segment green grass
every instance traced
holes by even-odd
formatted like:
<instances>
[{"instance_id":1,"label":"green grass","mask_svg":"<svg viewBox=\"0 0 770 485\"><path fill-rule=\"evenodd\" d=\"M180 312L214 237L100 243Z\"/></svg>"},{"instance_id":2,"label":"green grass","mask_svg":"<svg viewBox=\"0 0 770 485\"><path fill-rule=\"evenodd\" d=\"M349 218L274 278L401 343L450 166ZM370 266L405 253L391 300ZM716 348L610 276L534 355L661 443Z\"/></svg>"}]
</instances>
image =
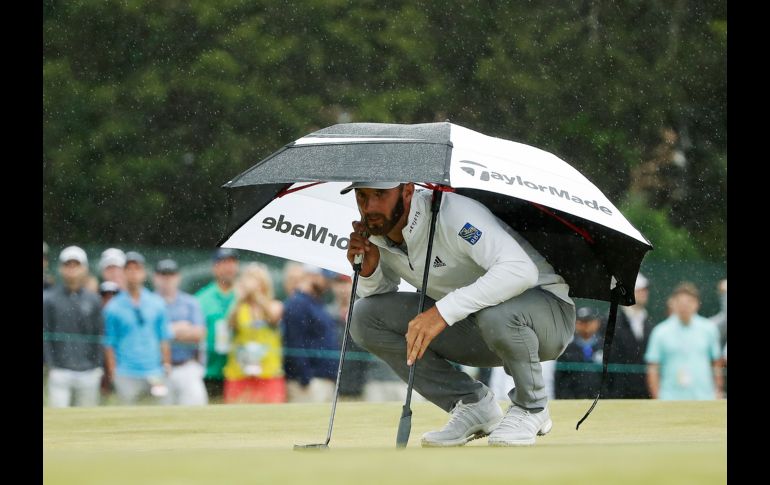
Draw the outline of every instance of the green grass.
<instances>
[{"instance_id":1,"label":"green grass","mask_svg":"<svg viewBox=\"0 0 770 485\"><path fill-rule=\"evenodd\" d=\"M602 401L578 432L574 425L589 405L590 401L554 401L550 405L554 428L548 436L538 438L537 446L524 448L488 448L485 440L477 440L464 447L451 449L421 449L418 441L423 432L443 426L448 415L430 403L414 403L411 438L407 450L395 450L395 437L402 404L343 402L338 405L330 450L292 451L293 444L318 443L325 439L330 406L301 404L241 406L219 405L197 408L171 407L104 407L88 409L43 409L44 481L48 484L121 484L150 483L179 484L270 484L297 483L320 484L492 484L564 483L573 484L699 484L726 483L726 401L696 402L630 401Z\"/></svg>"}]
</instances>

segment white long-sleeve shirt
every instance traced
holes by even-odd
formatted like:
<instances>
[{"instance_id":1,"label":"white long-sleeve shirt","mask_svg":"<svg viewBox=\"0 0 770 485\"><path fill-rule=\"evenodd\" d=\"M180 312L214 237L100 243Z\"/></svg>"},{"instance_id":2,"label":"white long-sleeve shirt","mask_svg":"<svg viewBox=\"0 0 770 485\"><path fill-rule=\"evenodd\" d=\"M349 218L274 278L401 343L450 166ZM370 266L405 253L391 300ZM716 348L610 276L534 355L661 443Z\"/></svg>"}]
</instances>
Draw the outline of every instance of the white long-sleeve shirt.
<instances>
[{"instance_id":1,"label":"white long-sleeve shirt","mask_svg":"<svg viewBox=\"0 0 770 485\"><path fill-rule=\"evenodd\" d=\"M522 237L478 201L453 193L445 193L439 210L432 252L431 266L426 294L436 301L437 308L447 324L451 325L484 308L496 305L522 293L530 288L538 286L570 304L574 304L569 295L569 288L562 277L555 273L552 266ZM360 297L396 291L401 278L417 288L421 288L430 226L431 191L417 189L413 196L407 223L402 232L407 252L392 244L383 236L371 236L370 241L380 249L380 263L371 276L359 278L357 293Z\"/></svg>"}]
</instances>

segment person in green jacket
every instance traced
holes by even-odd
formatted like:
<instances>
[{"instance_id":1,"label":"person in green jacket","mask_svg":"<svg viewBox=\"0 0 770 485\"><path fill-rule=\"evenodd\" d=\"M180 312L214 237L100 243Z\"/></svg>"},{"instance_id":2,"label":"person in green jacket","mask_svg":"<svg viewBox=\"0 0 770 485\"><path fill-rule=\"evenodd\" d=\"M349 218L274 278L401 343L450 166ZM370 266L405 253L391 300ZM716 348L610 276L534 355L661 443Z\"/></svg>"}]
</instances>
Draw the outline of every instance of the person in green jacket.
<instances>
[{"instance_id":1,"label":"person in green jacket","mask_svg":"<svg viewBox=\"0 0 770 485\"><path fill-rule=\"evenodd\" d=\"M224 382L223 369L226 363L229 349L229 333L226 319L227 313L234 300L234 293L233 286L239 271L239 263L238 254L235 250L227 248L219 248L214 252L212 271L215 279L195 294L199 302L205 318L207 331L206 344L206 367L204 381L210 401L221 401L223 396Z\"/></svg>"}]
</instances>

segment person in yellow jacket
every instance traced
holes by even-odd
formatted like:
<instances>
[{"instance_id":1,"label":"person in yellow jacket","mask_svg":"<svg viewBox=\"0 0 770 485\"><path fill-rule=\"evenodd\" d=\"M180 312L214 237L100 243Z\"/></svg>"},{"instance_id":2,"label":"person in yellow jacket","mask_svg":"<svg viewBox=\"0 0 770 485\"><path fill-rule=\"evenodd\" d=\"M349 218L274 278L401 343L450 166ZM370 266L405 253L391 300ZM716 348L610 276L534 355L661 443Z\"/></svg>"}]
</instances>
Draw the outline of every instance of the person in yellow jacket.
<instances>
[{"instance_id":1,"label":"person in yellow jacket","mask_svg":"<svg viewBox=\"0 0 770 485\"><path fill-rule=\"evenodd\" d=\"M274 403L286 401L286 385L284 376L281 337L279 326L283 308L282 303L274 298L273 284L267 269L259 263L252 263L245 267L235 285L236 299L229 313L228 321L231 332L231 343L224 371L224 403Z\"/></svg>"}]
</instances>

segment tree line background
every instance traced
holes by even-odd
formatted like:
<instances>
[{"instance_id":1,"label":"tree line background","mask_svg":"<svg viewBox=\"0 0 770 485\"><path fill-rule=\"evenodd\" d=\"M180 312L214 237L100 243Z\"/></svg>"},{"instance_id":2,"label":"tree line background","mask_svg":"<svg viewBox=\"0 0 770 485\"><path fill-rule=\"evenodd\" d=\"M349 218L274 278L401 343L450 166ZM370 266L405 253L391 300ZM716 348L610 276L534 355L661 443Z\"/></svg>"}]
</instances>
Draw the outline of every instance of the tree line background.
<instances>
[{"instance_id":1,"label":"tree line background","mask_svg":"<svg viewBox=\"0 0 770 485\"><path fill-rule=\"evenodd\" d=\"M287 143L311 131L340 122L360 121L414 123L447 120L493 136L524 142L555 153L581 171L606 194L657 248L647 258L726 260L726 2L705 0L531 1L416 2L399 0L215 1L187 0L48 0L43 3L43 238L54 245L90 242L123 246L132 244L197 248L212 247L221 235L226 213L223 183Z\"/></svg>"}]
</instances>

